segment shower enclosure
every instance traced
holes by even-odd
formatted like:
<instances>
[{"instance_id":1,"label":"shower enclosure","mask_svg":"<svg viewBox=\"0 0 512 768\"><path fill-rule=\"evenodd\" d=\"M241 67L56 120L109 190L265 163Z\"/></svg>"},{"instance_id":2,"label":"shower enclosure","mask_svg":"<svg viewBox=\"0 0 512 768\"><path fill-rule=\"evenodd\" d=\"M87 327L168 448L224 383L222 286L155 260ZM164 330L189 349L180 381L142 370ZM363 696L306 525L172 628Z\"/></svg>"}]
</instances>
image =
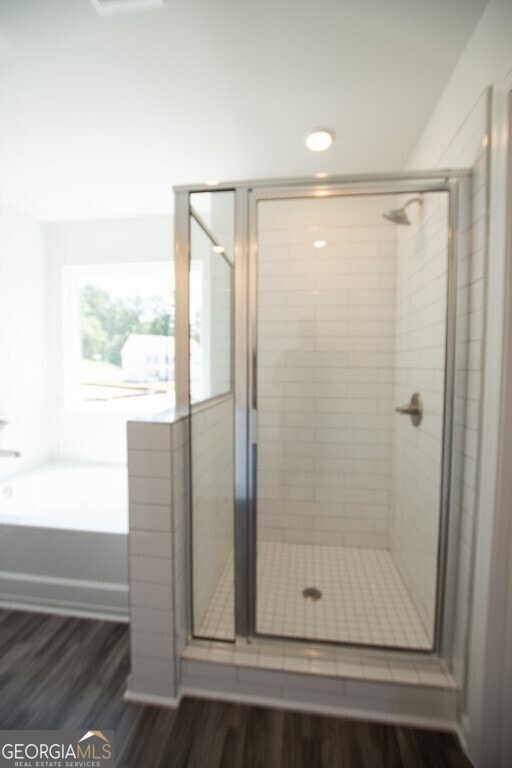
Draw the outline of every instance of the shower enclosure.
<instances>
[{"instance_id":1,"label":"shower enclosure","mask_svg":"<svg viewBox=\"0 0 512 768\"><path fill-rule=\"evenodd\" d=\"M462 170L385 176L237 183L209 187L201 185L176 189L176 388L178 409L190 415L190 569L193 637L228 641L257 637L367 646L441 653L449 640L453 582L450 570L456 556L457 517L450 499L454 465L453 434L457 379L457 267L462 255L458 206L467 176Z\"/></svg>"}]
</instances>

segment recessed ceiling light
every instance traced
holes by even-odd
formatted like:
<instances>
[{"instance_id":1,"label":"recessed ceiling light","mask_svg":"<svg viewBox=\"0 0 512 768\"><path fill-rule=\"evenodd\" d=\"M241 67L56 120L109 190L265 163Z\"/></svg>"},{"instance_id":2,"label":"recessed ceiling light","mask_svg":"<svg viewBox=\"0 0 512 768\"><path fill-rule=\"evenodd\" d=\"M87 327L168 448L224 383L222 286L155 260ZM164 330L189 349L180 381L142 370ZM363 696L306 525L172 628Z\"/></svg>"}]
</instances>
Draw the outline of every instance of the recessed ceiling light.
<instances>
[{"instance_id":1,"label":"recessed ceiling light","mask_svg":"<svg viewBox=\"0 0 512 768\"><path fill-rule=\"evenodd\" d=\"M308 134L306 138L306 145L309 150L316 152L324 151L331 147L334 140L334 132L327 129L319 129Z\"/></svg>"},{"instance_id":2,"label":"recessed ceiling light","mask_svg":"<svg viewBox=\"0 0 512 768\"><path fill-rule=\"evenodd\" d=\"M225 247L221 245L214 245L212 248L213 253L222 254L225 252Z\"/></svg>"},{"instance_id":3,"label":"recessed ceiling light","mask_svg":"<svg viewBox=\"0 0 512 768\"><path fill-rule=\"evenodd\" d=\"M325 172L320 172L322 173L316 173L315 176L317 178L326 178L330 175L329 174Z\"/></svg>"},{"instance_id":4,"label":"recessed ceiling light","mask_svg":"<svg viewBox=\"0 0 512 768\"><path fill-rule=\"evenodd\" d=\"M204 183L208 186L215 186L219 185L220 182L217 180L209 180Z\"/></svg>"},{"instance_id":5,"label":"recessed ceiling light","mask_svg":"<svg viewBox=\"0 0 512 768\"><path fill-rule=\"evenodd\" d=\"M318 249L322 249L322 248L326 247L327 243L325 240L316 240L313 242L313 246Z\"/></svg>"}]
</instances>

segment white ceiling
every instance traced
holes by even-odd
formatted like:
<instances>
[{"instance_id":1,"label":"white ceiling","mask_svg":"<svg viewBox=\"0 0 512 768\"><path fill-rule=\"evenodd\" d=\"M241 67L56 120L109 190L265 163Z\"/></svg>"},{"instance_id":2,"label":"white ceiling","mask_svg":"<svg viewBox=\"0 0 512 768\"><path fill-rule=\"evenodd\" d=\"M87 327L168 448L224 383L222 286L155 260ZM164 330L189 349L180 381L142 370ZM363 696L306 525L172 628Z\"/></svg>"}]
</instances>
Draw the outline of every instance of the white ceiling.
<instances>
[{"instance_id":1,"label":"white ceiling","mask_svg":"<svg viewBox=\"0 0 512 768\"><path fill-rule=\"evenodd\" d=\"M347 173L402 169L488 0L167 0L165 8L114 16L98 16L89 0L0 0L0 199L43 220L160 214L172 210L172 185L206 180L308 175L316 172ZM338 139L331 150L319 156L304 149L305 132L321 125L335 130Z\"/></svg>"}]
</instances>

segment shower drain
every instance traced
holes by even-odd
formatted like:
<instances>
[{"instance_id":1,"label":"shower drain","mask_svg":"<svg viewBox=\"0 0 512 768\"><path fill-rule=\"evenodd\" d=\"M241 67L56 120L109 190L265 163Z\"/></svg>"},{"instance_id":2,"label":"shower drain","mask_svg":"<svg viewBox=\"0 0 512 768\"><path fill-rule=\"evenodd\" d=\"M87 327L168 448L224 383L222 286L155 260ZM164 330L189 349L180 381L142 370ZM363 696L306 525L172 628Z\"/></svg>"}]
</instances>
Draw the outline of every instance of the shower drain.
<instances>
[{"instance_id":1,"label":"shower drain","mask_svg":"<svg viewBox=\"0 0 512 768\"><path fill-rule=\"evenodd\" d=\"M302 594L304 598L308 602L315 602L321 599L323 593L318 589L314 587L308 587L303 590Z\"/></svg>"}]
</instances>

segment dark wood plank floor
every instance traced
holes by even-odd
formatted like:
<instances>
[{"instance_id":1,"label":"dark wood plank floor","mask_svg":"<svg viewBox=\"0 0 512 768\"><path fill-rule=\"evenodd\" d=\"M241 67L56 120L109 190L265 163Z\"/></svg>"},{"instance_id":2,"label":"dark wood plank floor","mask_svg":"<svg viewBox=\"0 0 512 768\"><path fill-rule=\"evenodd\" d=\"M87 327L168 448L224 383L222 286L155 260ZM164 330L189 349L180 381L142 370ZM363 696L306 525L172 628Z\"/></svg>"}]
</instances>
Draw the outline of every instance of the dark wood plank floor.
<instances>
[{"instance_id":1,"label":"dark wood plank floor","mask_svg":"<svg viewBox=\"0 0 512 768\"><path fill-rule=\"evenodd\" d=\"M328 717L191 699L184 699L178 711L123 703L123 695L129 668L129 644L127 626L19 612L0 611L0 729L114 729L118 768L471 768L453 735Z\"/></svg>"}]
</instances>

